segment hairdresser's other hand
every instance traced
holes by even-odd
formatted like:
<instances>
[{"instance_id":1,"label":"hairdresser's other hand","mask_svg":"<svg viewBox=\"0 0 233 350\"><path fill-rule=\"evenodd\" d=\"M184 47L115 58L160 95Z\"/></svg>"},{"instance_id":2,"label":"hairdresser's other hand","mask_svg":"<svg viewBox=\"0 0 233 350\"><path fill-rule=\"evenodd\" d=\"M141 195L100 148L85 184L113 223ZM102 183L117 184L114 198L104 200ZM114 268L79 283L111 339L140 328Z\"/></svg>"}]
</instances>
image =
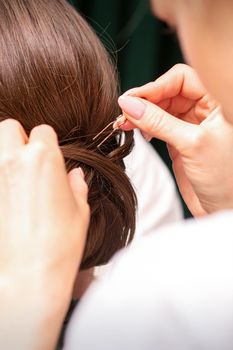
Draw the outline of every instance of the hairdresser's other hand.
<instances>
[{"instance_id":1,"label":"hairdresser's other hand","mask_svg":"<svg viewBox=\"0 0 233 350\"><path fill-rule=\"evenodd\" d=\"M0 123L0 255L1 259L0 270L0 307L1 311L0 324L1 333L0 340L0 348L5 350L14 349L41 349L45 350L54 348L65 313L70 301L75 276L82 256L89 219L89 208L87 202L87 186L78 169L74 170L67 177L63 158L58 146L57 136L51 127L45 125L34 128L28 139L22 127L16 120L6 120Z\"/></svg>"},{"instance_id":2,"label":"hairdresser's other hand","mask_svg":"<svg viewBox=\"0 0 233 350\"><path fill-rule=\"evenodd\" d=\"M219 210L233 207L233 183L232 179L233 173L233 129L223 118L220 107L215 100L211 98L199 80L195 72L191 67L179 64L174 67L155 81L138 88L132 89L119 98L119 103L128 120L122 128L126 130L136 127L150 137L155 137L164 141L168 144L169 151L173 164L173 168L180 191L187 205L194 216L199 216Z\"/></svg>"}]
</instances>

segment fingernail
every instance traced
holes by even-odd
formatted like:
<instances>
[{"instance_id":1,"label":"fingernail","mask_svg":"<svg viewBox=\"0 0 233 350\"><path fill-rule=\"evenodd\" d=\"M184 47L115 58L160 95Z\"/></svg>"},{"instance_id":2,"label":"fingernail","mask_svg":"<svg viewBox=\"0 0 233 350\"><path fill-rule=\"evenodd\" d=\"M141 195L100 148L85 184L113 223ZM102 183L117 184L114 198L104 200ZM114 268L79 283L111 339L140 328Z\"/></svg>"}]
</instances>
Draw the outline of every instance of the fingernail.
<instances>
[{"instance_id":1,"label":"fingernail","mask_svg":"<svg viewBox=\"0 0 233 350\"><path fill-rule=\"evenodd\" d=\"M129 90L128 90L121 95L123 96L127 96L133 94L133 93L136 89L137 88L133 88Z\"/></svg>"},{"instance_id":2,"label":"fingernail","mask_svg":"<svg viewBox=\"0 0 233 350\"><path fill-rule=\"evenodd\" d=\"M85 175L81 167L78 168L80 174L83 179L85 178Z\"/></svg>"},{"instance_id":3,"label":"fingernail","mask_svg":"<svg viewBox=\"0 0 233 350\"><path fill-rule=\"evenodd\" d=\"M116 130L114 129L119 129L126 121L126 117L122 115L120 115L120 116L116 118L116 120L113 125L113 129Z\"/></svg>"},{"instance_id":4,"label":"fingernail","mask_svg":"<svg viewBox=\"0 0 233 350\"><path fill-rule=\"evenodd\" d=\"M152 138L148 133L141 131L141 133L144 138L147 142L150 142Z\"/></svg>"},{"instance_id":5,"label":"fingernail","mask_svg":"<svg viewBox=\"0 0 233 350\"><path fill-rule=\"evenodd\" d=\"M138 120L142 117L145 111L146 107L146 106L142 101L135 97L127 96L123 95L125 96L120 96L118 100L120 106L122 110L128 114L130 116Z\"/></svg>"},{"instance_id":6,"label":"fingernail","mask_svg":"<svg viewBox=\"0 0 233 350\"><path fill-rule=\"evenodd\" d=\"M80 176L84 179L84 173L82 169L80 168L82 167L77 167L79 168L74 168L72 172L74 175L76 174Z\"/></svg>"}]
</instances>

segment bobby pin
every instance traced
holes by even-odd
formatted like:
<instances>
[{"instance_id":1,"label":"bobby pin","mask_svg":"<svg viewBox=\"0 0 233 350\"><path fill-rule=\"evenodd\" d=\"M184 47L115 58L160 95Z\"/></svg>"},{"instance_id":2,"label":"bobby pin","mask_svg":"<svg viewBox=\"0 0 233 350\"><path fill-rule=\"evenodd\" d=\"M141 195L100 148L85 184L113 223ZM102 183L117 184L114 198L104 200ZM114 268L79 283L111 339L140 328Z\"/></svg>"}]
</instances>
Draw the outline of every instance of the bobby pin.
<instances>
[{"instance_id":1,"label":"bobby pin","mask_svg":"<svg viewBox=\"0 0 233 350\"><path fill-rule=\"evenodd\" d=\"M104 126L104 130L103 128L94 138L93 136L93 140L94 140L99 137L102 133L112 125L116 122L114 121L110 123L105 127Z\"/></svg>"},{"instance_id":2,"label":"bobby pin","mask_svg":"<svg viewBox=\"0 0 233 350\"><path fill-rule=\"evenodd\" d=\"M97 148L101 148L99 147L108 139L112 136L112 134L118 129L114 129L108 136L104 138L105 139L101 141L97 146Z\"/></svg>"},{"instance_id":3,"label":"bobby pin","mask_svg":"<svg viewBox=\"0 0 233 350\"><path fill-rule=\"evenodd\" d=\"M120 115L116 120L110 123L96 135L93 139L94 140L99 137L102 133L112 125L113 125L113 129L110 133L110 134L105 137L97 146L98 149L107 139L108 139L112 136L114 132L120 128L120 126L121 126L125 123L126 119L124 116Z\"/></svg>"}]
</instances>

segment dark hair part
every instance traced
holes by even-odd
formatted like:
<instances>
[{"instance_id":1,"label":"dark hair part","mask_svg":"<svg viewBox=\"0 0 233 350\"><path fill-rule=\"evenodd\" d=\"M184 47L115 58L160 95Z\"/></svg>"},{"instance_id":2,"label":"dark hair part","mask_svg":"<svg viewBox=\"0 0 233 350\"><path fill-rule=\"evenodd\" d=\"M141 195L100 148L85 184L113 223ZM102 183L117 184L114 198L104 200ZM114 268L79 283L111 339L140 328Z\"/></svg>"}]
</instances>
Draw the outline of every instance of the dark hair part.
<instances>
[{"instance_id":1,"label":"dark hair part","mask_svg":"<svg viewBox=\"0 0 233 350\"><path fill-rule=\"evenodd\" d=\"M91 218L85 250L81 265L83 269L106 263L115 252L132 240L135 228L135 214L136 198L132 187L124 171L123 159L130 151L133 144L133 137L132 132L125 133L123 139L115 134L98 149L97 145L101 140L93 141L93 137L119 114L117 102L118 90L116 72L102 44L83 18L64 0L0 0L0 121L7 118L14 118L20 121L28 134L37 125L44 123L51 125L56 131L68 170L78 166L82 166L89 189L89 202L91 210Z\"/></svg>"}]
</instances>

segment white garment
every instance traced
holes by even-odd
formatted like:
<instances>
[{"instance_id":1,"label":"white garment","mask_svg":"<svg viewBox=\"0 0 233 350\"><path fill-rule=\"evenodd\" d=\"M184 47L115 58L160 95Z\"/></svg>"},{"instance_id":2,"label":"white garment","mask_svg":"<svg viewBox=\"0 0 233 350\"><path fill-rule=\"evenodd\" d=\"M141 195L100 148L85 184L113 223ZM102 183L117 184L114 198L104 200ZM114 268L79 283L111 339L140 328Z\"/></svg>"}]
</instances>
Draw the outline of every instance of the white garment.
<instances>
[{"instance_id":1,"label":"white garment","mask_svg":"<svg viewBox=\"0 0 233 350\"><path fill-rule=\"evenodd\" d=\"M66 337L65 350L190 350L233 350L233 211L223 213L198 220L189 220L163 228L159 232L141 237L135 244L119 253L114 259L111 270L101 279L92 285L75 311L70 323Z\"/></svg>"},{"instance_id":2,"label":"white garment","mask_svg":"<svg viewBox=\"0 0 233 350\"><path fill-rule=\"evenodd\" d=\"M138 209L135 235L137 236L153 232L162 225L181 220L182 218L182 210L180 201L172 178L167 168L163 162L150 144L145 141L139 130L135 130L135 146L132 152L125 158L126 172L129 177L137 195L138 201Z\"/></svg>"}]
</instances>

